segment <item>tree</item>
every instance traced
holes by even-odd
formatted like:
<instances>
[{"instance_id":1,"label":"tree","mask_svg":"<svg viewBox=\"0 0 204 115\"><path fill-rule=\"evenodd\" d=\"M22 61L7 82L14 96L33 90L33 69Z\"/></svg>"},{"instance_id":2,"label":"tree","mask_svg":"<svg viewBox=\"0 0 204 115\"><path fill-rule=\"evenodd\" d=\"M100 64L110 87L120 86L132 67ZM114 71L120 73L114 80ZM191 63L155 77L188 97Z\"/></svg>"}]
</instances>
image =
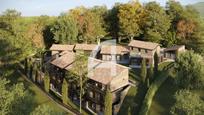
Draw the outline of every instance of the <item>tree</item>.
<instances>
[{"instance_id":1,"label":"tree","mask_svg":"<svg viewBox=\"0 0 204 115\"><path fill-rule=\"evenodd\" d=\"M109 35L118 40L119 26L119 22L118 15L120 3L116 3L113 7L113 8L109 10L106 17L105 16L105 21L107 25L107 30L109 33Z\"/></svg>"},{"instance_id":2,"label":"tree","mask_svg":"<svg viewBox=\"0 0 204 115\"><path fill-rule=\"evenodd\" d=\"M99 21L102 27L102 28L106 29L107 27L106 22L105 24L105 19L107 15L108 11L107 7L104 5L102 6L95 6L90 9L90 11L94 13L98 16L99 16L100 21L99 19Z\"/></svg>"},{"instance_id":3,"label":"tree","mask_svg":"<svg viewBox=\"0 0 204 115\"><path fill-rule=\"evenodd\" d=\"M24 63L24 74L28 75L27 74L28 72L28 60L29 59L25 58Z\"/></svg>"},{"instance_id":4,"label":"tree","mask_svg":"<svg viewBox=\"0 0 204 115\"><path fill-rule=\"evenodd\" d=\"M149 81L149 83L153 82L154 76L154 69L153 64L151 64L149 70L148 71L148 75L147 73L148 78L147 78ZM149 85L148 84L148 86L149 86Z\"/></svg>"},{"instance_id":5,"label":"tree","mask_svg":"<svg viewBox=\"0 0 204 115\"><path fill-rule=\"evenodd\" d=\"M72 68L70 70L70 74L72 74L72 75L75 79L78 85L79 85L79 89L81 90L79 90L80 106L80 112L81 114L82 98L82 97L85 93L86 84L88 71L88 60L87 56L79 54L75 56L75 62L73 64Z\"/></svg>"},{"instance_id":6,"label":"tree","mask_svg":"<svg viewBox=\"0 0 204 115\"><path fill-rule=\"evenodd\" d=\"M54 40L58 43L67 44L67 43L72 44L76 42L77 40L78 33L77 24L76 20L73 17L65 15L62 15L58 17L58 19L55 23L53 27L54 28L51 28L52 33L53 31L54 36Z\"/></svg>"},{"instance_id":7,"label":"tree","mask_svg":"<svg viewBox=\"0 0 204 115\"><path fill-rule=\"evenodd\" d=\"M68 89L68 84L66 79L63 80L62 89L62 100L64 104L67 104L69 99L68 96L68 91L69 87Z\"/></svg>"},{"instance_id":8,"label":"tree","mask_svg":"<svg viewBox=\"0 0 204 115\"><path fill-rule=\"evenodd\" d=\"M13 29L14 23L21 15L21 13L13 9L7 9L6 12L5 10L1 16L0 23L0 25L1 23L0 28L2 28L11 32L13 32Z\"/></svg>"},{"instance_id":9,"label":"tree","mask_svg":"<svg viewBox=\"0 0 204 115\"><path fill-rule=\"evenodd\" d=\"M119 7L118 20L119 18L119 24L120 32L119 30L120 35L129 37L129 38L133 39L133 37L138 37L140 35L141 31L140 27L141 19L143 19L144 15L144 10L142 6L139 2L132 2L125 4L121 4Z\"/></svg>"},{"instance_id":10,"label":"tree","mask_svg":"<svg viewBox=\"0 0 204 115\"><path fill-rule=\"evenodd\" d=\"M30 114L33 115L62 115L64 114L59 112L55 111L54 110L54 109L49 106L45 105L39 105L39 106L35 108L35 110Z\"/></svg>"},{"instance_id":11,"label":"tree","mask_svg":"<svg viewBox=\"0 0 204 115\"><path fill-rule=\"evenodd\" d=\"M161 44L165 47L170 47L176 45L177 45L179 40L175 31L176 30L169 30L166 35L165 37L166 38L162 40Z\"/></svg>"},{"instance_id":12,"label":"tree","mask_svg":"<svg viewBox=\"0 0 204 115\"><path fill-rule=\"evenodd\" d=\"M31 23L27 24L28 26L26 30L25 36L30 39L35 47L39 49L43 49L47 46L44 45L48 44L45 42L50 42L52 40L52 36L49 36L50 41L46 40L48 41L45 40L47 36L46 37L44 32L47 28L47 26L52 25L50 24L55 21L50 20L53 18L46 16L41 16L39 17ZM48 30L46 34L49 34L49 32Z\"/></svg>"},{"instance_id":13,"label":"tree","mask_svg":"<svg viewBox=\"0 0 204 115\"><path fill-rule=\"evenodd\" d=\"M177 85L181 87L181 88L185 88L190 89L199 88L203 87L204 83L204 65L203 58L201 56L197 54L192 51L186 51L186 52L179 54L180 55L176 58L175 65L175 69L177 72L177 76L175 78Z\"/></svg>"},{"instance_id":14,"label":"tree","mask_svg":"<svg viewBox=\"0 0 204 115\"><path fill-rule=\"evenodd\" d=\"M104 111L104 115L112 115L112 94L109 88L107 88L105 96L105 101L104 105L105 107Z\"/></svg>"},{"instance_id":15,"label":"tree","mask_svg":"<svg viewBox=\"0 0 204 115\"><path fill-rule=\"evenodd\" d=\"M203 19L199 17L201 16L199 14L192 6L188 6L190 5L184 7L178 2L172 0L168 2L167 3L166 9L167 14L171 17L172 22L171 23L171 27L169 31L169 33L172 33L173 36L169 36L170 34L168 35L167 39L165 39L165 44L173 44L171 43L173 40L174 44L181 44L185 45L187 49L193 49L194 51L203 55L204 53L204 40L203 36L204 34L203 29L204 31ZM172 38L169 38L170 37Z\"/></svg>"},{"instance_id":16,"label":"tree","mask_svg":"<svg viewBox=\"0 0 204 115\"><path fill-rule=\"evenodd\" d=\"M70 16L75 17L73 18L77 21L78 35L78 42L93 43L94 43L98 40L96 38L100 36L104 36L106 34L105 29L106 28L102 26L103 22L101 16L103 14L99 15L100 11L101 12L99 7L99 11L98 8L88 9L87 9L83 7L77 7L79 8L72 9L69 13Z\"/></svg>"},{"instance_id":17,"label":"tree","mask_svg":"<svg viewBox=\"0 0 204 115\"><path fill-rule=\"evenodd\" d=\"M4 78L0 78L0 113L3 115L17 115L15 114L25 115L29 114L29 113L33 107L33 102L31 98L32 97L25 89L23 85L24 84L20 84L10 85L10 81L9 81ZM0 76L3 77L5 76ZM28 107L29 105L29 109Z\"/></svg>"},{"instance_id":18,"label":"tree","mask_svg":"<svg viewBox=\"0 0 204 115\"><path fill-rule=\"evenodd\" d=\"M50 80L49 75L46 71L44 78L44 87L46 92L49 92L50 86Z\"/></svg>"},{"instance_id":19,"label":"tree","mask_svg":"<svg viewBox=\"0 0 204 115\"><path fill-rule=\"evenodd\" d=\"M167 13L170 17L172 21L171 24L171 30L175 30L176 28L176 26L179 20L183 19L185 16L185 11L183 7L180 3L173 0L169 0L166 4L166 11Z\"/></svg>"},{"instance_id":20,"label":"tree","mask_svg":"<svg viewBox=\"0 0 204 115\"><path fill-rule=\"evenodd\" d=\"M33 63L33 67L32 72L33 70L32 75L32 81L35 82L36 82L37 77L38 73L38 69L36 63Z\"/></svg>"},{"instance_id":21,"label":"tree","mask_svg":"<svg viewBox=\"0 0 204 115\"><path fill-rule=\"evenodd\" d=\"M144 32L144 38L149 41L160 43L163 41L166 35L166 34L170 27L171 21L169 17L166 13L164 9L158 4L155 2L150 2L146 4L144 8L145 8L146 17L145 15L144 20L144 21L142 25Z\"/></svg>"},{"instance_id":22,"label":"tree","mask_svg":"<svg viewBox=\"0 0 204 115\"><path fill-rule=\"evenodd\" d=\"M132 114L131 110L131 107L129 105L128 110L128 115L132 115L131 112Z\"/></svg>"},{"instance_id":23,"label":"tree","mask_svg":"<svg viewBox=\"0 0 204 115\"><path fill-rule=\"evenodd\" d=\"M196 94L187 90L180 90L176 92L175 97L176 102L172 108L171 109L171 114L174 115L202 115L204 112L204 101L201 99L200 99L199 95Z\"/></svg>"},{"instance_id":24,"label":"tree","mask_svg":"<svg viewBox=\"0 0 204 115\"><path fill-rule=\"evenodd\" d=\"M146 80L147 73L146 60L144 59L143 58L141 66L140 75L141 78L143 83L145 84Z\"/></svg>"},{"instance_id":25,"label":"tree","mask_svg":"<svg viewBox=\"0 0 204 115\"><path fill-rule=\"evenodd\" d=\"M32 43L29 39L24 36L25 28L24 23L26 22L23 22L17 18L21 18L19 16L15 16L12 12L11 14L5 14L2 16L0 18L10 18L6 20L4 20L2 21L6 23L10 23L8 24L12 26L11 27L1 28L0 26L0 38L1 42L3 41L4 43L1 43L1 50L5 50L4 51L0 51L2 53L6 52L5 53L7 54L3 54L4 60L2 57L3 61L12 64L10 63L15 63L20 61L24 59L30 55L34 53L35 53L35 49L33 47ZM15 18L12 18L13 14ZM8 45L3 45L3 44L7 44ZM11 22L8 21L11 20Z\"/></svg>"},{"instance_id":26,"label":"tree","mask_svg":"<svg viewBox=\"0 0 204 115\"><path fill-rule=\"evenodd\" d=\"M158 67L159 59L157 52L155 52L154 55L154 73L155 75L158 71Z\"/></svg>"}]
</instances>

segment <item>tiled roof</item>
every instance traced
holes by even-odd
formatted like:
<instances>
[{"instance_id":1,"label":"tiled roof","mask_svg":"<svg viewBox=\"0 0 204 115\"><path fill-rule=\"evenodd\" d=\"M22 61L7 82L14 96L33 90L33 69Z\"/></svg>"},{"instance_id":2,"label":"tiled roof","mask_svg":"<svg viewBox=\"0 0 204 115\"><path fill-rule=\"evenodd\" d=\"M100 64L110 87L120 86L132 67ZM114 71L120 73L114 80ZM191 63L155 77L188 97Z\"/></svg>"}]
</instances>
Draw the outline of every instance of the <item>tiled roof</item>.
<instances>
[{"instance_id":1,"label":"tiled roof","mask_svg":"<svg viewBox=\"0 0 204 115\"><path fill-rule=\"evenodd\" d=\"M118 76L119 74L125 70L129 69L128 68L124 66L111 62L105 62L97 59L91 58L89 58L89 71L88 78L89 78L95 81L99 82L103 84L107 84L110 83L113 78Z\"/></svg>"},{"instance_id":2,"label":"tiled roof","mask_svg":"<svg viewBox=\"0 0 204 115\"><path fill-rule=\"evenodd\" d=\"M185 46L183 45L177 45L164 49L164 51L174 51L180 49L180 48L184 48L185 50Z\"/></svg>"},{"instance_id":3,"label":"tiled roof","mask_svg":"<svg viewBox=\"0 0 204 115\"><path fill-rule=\"evenodd\" d=\"M75 57L75 53L71 52L66 52L66 54L62 55L62 56L57 58L50 63L62 69L65 69L74 62Z\"/></svg>"},{"instance_id":4,"label":"tiled roof","mask_svg":"<svg viewBox=\"0 0 204 115\"><path fill-rule=\"evenodd\" d=\"M74 47L74 45L67 45L57 44L53 44L50 48L51 51L73 51Z\"/></svg>"},{"instance_id":5,"label":"tiled roof","mask_svg":"<svg viewBox=\"0 0 204 115\"><path fill-rule=\"evenodd\" d=\"M150 42L142 41L137 40L133 40L127 45L130 46L140 48L152 50L155 49L158 45L159 47L159 44Z\"/></svg>"},{"instance_id":6,"label":"tiled roof","mask_svg":"<svg viewBox=\"0 0 204 115\"><path fill-rule=\"evenodd\" d=\"M77 50L81 50L90 51L97 50L97 45L95 44L76 44L75 48L73 49Z\"/></svg>"},{"instance_id":7,"label":"tiled roof","mask_svg":"<svg viewBox=\"0 0 204 115\"><path fill-rule=\"evenodd\" d=\"M129 51L128 47L124 46L119 46L107 45L103 45L101 48L101 52L99 53L104 54L124 54L129 52Z\"/></svg>"}]
</instances>

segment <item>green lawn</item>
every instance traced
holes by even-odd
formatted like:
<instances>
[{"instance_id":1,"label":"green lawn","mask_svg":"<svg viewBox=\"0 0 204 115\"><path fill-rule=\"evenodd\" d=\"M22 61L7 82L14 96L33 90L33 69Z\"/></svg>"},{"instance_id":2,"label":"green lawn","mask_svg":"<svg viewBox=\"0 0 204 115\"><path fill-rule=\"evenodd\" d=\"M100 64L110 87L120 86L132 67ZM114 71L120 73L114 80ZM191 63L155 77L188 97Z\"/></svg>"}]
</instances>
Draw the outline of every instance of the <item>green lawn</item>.
<instances>
[{"instance_id":1,"label":"green lawn","mask_svg":"<svg viewBox=\"0 0 204 115\"><path fill-rule=\"evenodd\" d=\"M161 86L156 93L156 94L153 99L152 104L150 108L149 113L151 115L168 115L170 114L170 110L173 105L175 102L174 96L175 92L179 90L179 89L174 83L173 77L175 76L174 73L171 73L171 77L170 75L169 77ZM204 90L200 89L202 90L194 90L192 91L200 95L202 99L203 97L204 99Z\"/></svg>"},{"instance_id":2,"label":"green lawn","mask_svg":"<svg viewBox=\"0 0 204 115\"><path fill-rule=\"evenodd\" d=\"M174 103L175 101L173 95L174 97L174 93L178 90L177 89L176 85L172 85L173 83L173 79L169 77L161 86L157 92L156 93L156 94L153 99L152 104L149 111L150 115L168 115L171 107Z\"/></svg>"},{"instance_id":3,"label":"green lawn","mask_svg":"<svg viewBox=\"0 0 204 115\"><path fill-rule=\"evenodd\" d=\"M128 92L125 98L118 114L119 115L127 115L128 113L128 112L129 106L132 114L133 115L138 114L139 111L141 106L142 101L145 95L145 90L143 86L139 85L138 87L131 87Z\"/></svg>"},{"instance_id":4,"label":"green lawn","mask_svg":"<svg viewBox=\"0 0 204 115\"><path fill-rule=\"evenodd\" d=\"M47 97L38 87L30 83L23 78L20 73L15 71L16 72L12 72L12 69L11 72L11 76L10 74L8 78L11 80L11 84L19 83L23 83L26 89L27 90L31 93L34 101L33 106L36 107L39 105L41 105L45 104L49 106L53 109L59 112L67 113L64 110L57 106L57 104L52 101L48 98Z\"/></svg>"},{"instance_id":5,"label":"green lawn","mask_svg":"<svg viewBox=\"0 0 204 115\"><path fill-rule=\"evenodd\" d=\"M136 81L140 81L139 72L140 74L140 69L133 69L129 70L129 79Z\"/></svg>"},{"instance_id":6,"label":"green lawn","mask_svg":"<svg viewBox=\"0 0 204 115\"><path fill-rule=\"evenodd\" d=\"M141 107L141 104L145 96L146 91L144 87L140 84L139 86L135 87L131 87L128 92L125 98L118 114L119 115L125 115L128 113L128 109L130 106L132 114L138 114ZM133 69L129 71L129 75L130 79L135 81L138 82L139 82L140 78L139 77L140 69ZM166 63L162 63L164 64L159 65L159 70L163 70L163 68L164 68L170 63L168 62ZM153 103L154 105L154 102Z\"/></svg>"},{"instance_id":7,"label":"green lawn","mask_svg":"<svg viewBox=\"0 0 204 115\"><path fill-rule=\"evenodd\" d=\"M136 88L135 87L131 87L128 92L124 100L119 112L118 115L127 115L129 106L133 111L134 107L133 109L134 104L133 106L134 102L133 104L135 98L136 92Z\"/></svg>"}]
</instances>

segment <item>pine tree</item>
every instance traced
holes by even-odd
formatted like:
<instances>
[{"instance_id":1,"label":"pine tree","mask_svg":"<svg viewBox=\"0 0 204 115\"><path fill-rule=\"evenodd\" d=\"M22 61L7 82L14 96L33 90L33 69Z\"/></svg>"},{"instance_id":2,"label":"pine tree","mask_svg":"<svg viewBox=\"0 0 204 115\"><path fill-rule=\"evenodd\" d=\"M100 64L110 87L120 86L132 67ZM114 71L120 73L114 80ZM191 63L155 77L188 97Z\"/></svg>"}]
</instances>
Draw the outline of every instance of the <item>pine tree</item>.
<instances>
[{"instance_id":1,"label":"pine tree","mask_svg":"<svg viewBox=\"0 0 204 115\"><path fill-rule=\"evenodd\" d=\"M67 104L68 100L68 84L66 79L63 80L62 89L62 100L64 104Z\"/></svg>"},{"instance_id":2,"label":"pine tree","mask_svg":"<svg viewBox=\"0 0 204 115\"><path fill-rule=\"evenodd\" d=\"M150 84L153 80L154 74L154 69L152 64L151 63L148 73L148 77Z\"/></svg>"},{"instance_id":3,"label":"pine tree","mask_svg":"<svg viewBox=\"0 0 204 115\"><path fill-rule=\"evenodd\" d=\"M36 81L37 71L38 71L36 63L33 63L33 68L32 77L32 81L35 82Z\"/></svg>"},{"instance_id":4,"label":"pine tree","mask_svg":"<svg viewBox=\"0 0 204 115\"><path fill-rule=\"evenodd\" d=\"M105 99L105 105L104 103L105 106L104 115L112 115L112 95L109 88L108 88L106 92Z\"/></svg>"},{"instance_id":5,"label":"pine tree","mask_svg":"<svg viewBox=\"0 0 204 115\"><path fill-rule=\"evenodd\" d=\"M44 79L44 87L46 92L49 92L50 86L50 79L48 73L46 71Z\"/></svg>"},{"instance_id":6,"label":"pine tree","mask_svg":"<svg viewBox=\"0 0 204 115\"><path fill-rule=\"evenodd\" d=\"M27 76L28 68L28 60L29 59L25 58L24 63L24 71Z\"/></svg>"},{"instance_id":7,"label":"pine tree","mask_svg":"<svg viewBox=\"0 0 204 115\"><path fill-rule=\"evenodd\" d=\"M128 115L131 115L131 107L129 105L128 110Z\"/></svg>"},{"instance_id":8,"label":"pine tree","mask_svg":"<svg viewBox=\"0 0 204 115\"><path fill-rule=\"evenodd\" d=\"M157 53L155 51L154 58L154 73L156 74L158 72L158 68L159 58Z\"/></svg>"},{"instance_id":9,"label":"pine tree","mask_svg":"<svg viewBox=\"0 0 204 115\"><path fill-rule=\"evenodd\" d=\"M145 59L142 60L142 61L140 75L143 83L145 83L147 74L146 63Z\"/></svg>"},{"instance_id":10,"label":"pine tree","mask_svg":"<svg viewBox=\"0 0 204 115\"><path fill-rule=\"evenodd\" d=\"M75 60L77 60L73 63L73 67L69 70L71 71L69 71L72 76L74 76L74 77L77 81L77 83L80 88L79 93L80 105L79 103L80 107L80 114L82 111L82 98L85 94L86 83L87 79L88 67L87 65L88 61L87 62L88 58L86 55L76 55Z\"/></svg>"}]
</instances>

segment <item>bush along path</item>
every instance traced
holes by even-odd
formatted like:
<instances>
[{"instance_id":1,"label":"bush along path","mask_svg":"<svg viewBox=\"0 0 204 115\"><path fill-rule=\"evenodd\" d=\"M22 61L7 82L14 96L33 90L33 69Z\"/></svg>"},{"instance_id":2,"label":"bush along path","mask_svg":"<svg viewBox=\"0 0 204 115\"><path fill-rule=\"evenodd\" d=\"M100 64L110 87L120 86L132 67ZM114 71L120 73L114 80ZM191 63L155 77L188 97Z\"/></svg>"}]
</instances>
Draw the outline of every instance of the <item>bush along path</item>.
<instances>
[{"instance_id":1,"label":"bush along path","mask_svg":"<svg viewBox=\"0 0 204 115\"><path fill-rule=\"evenodd\" d=\"M147 92L143 101L142 106L140 110L139 115L148 115L148 112L152 103L152 100L154 96L159 88L165 81L168 78L169 74L171 71L174 65L174 63L172 62L164 62L159 65L162 66L164 65L162 64L168 64L164 66L158 74L158 76L150 86Z\"/></svg>"},{"instance_id":2,"label":"bush along path","mask_svg":"<svg viewBox=\"0 0 204 115\"><path fill-rule=\"evenodd\" d=\"M71 107L64 104L58 100L56 100L53 96L48 93L41 87L32 82L32 80L25 76L27 75L24 75L24 69L22 68L24 68L22 64L21 65L20 63L18 68L20 69L16 70L22 75L23 79L24 79L28 82L38 87L47 97L61 108L67 112L72 115L81 115L81 113L80 113L76 110Z\"/></svg>"}]
</instances>

